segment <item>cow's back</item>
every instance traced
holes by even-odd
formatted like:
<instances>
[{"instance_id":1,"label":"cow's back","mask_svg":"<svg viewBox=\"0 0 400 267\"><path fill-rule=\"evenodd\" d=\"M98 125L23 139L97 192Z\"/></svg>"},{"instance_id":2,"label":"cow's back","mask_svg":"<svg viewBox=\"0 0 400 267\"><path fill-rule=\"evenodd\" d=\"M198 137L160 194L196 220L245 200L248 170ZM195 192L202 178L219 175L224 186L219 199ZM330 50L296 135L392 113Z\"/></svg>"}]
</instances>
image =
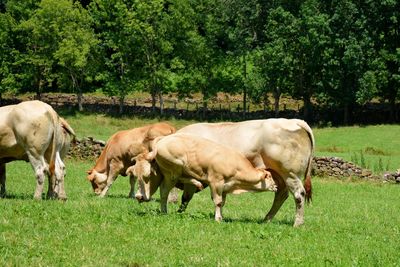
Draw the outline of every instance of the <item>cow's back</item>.
<instances>
[{"instance_id":1,"label":"cow's back","mask_svg":"<svg viewBox=\"0 0 400 267\"><path fill-rule=\"evenodd\" d=\"M312 153L314 142L311 130L304 121L295 119L267 119L265 120L253 120L234 123L202 123L189 125L179 130L178 133L187 133L194 134L231 147L244 154L252 163L256 167L265 167L270 168L282 175L286 175L289 171L301 175L306 171L310 157Z\"/></svg>"},{"instance_id":2,"label":"cow's back","mask_svg":"<svg viewBox=\"0 0 400 267\"><path fill-rule=\"evenodd\" d=\"M54 120L56 115L53 110L48 104L38 101L27 101L16 105L9 115L8 120L15 134L17 142L26 149L35 148L39 150L47 147L52 139L55 129L58 126Z\"/></svg>"},{"instance_id":3,"label":"cow's back","mask_svg":"<svg viewBox=\"0 0 400 267\"><path fill-rule=\"evenodd\" d=\"M2 131L1 144L2 148L0 153L2 158L9 157L15 159L26 159L25 151L28 149L35 149L39 150L47 148L51 139L52 139L54 128L54 117L57 116L54 111L49 105L39 101L27 101L19 103L19 104L1 108L0 123L2 127L1 133Z\"/></svg>"}]
</instances>

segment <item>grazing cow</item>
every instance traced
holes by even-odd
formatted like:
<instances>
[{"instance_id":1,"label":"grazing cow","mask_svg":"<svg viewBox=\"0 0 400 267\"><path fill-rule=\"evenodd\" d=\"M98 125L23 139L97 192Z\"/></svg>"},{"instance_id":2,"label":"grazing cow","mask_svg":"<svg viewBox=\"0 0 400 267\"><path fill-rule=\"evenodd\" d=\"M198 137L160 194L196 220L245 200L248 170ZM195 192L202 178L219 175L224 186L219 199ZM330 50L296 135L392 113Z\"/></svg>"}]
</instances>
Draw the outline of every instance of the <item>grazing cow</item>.
<instances>
[{"instance_id":1,"label":"grazing cow","mask_svg":"<svg viewBox=\"0 0 400 267\"><path fill-rule=\"evenodd\" d=\"M294 226L298 226L304 223L304 204L305 200L309 201L312 195L310 174L313 151L315 146L314 137L311 129L305 121L296 119L281 119L252 120L235 123L230 122L224 123L200 123L189 125L176 132L196 135L233 148L241 153L257 168L265 168L270 171L278 187L272 207L265 217L266 222L271 220L276 214L288 196L289 191L293 194L296 206L296 212ZM187 205L198 188L189 184L185 184L180 211L184 211ZM155 187L159 186L158 182L150 182L151 191L155 191ZM301 181L301 177L304 177L304 187Z\"/></svg>"},{"instance_id":2,"label":"grazing cow","mask_svg":"<svg viewBox=\"0 0 400 267\"><path fill-rule=\"evenodd\" d=\"M155 159L163 178L160 187L161 211L167 213L167 199L170 191L178 181L185 184L189 184L200 190L203 189L203 183L209 185L211 190L211 196L215 205L215 221L222 221L222 208L228 193L238 194L246 192L276 191L276 186L271 173L263 169L255 169L250 162L242 154L231 148L197 136L188 134L176 134L156 139L153 145L153 151L146 156L148 160ZM136 172L143 171L148 174L149 166L142 167L142 161L138 161L138 165L134 166Z\"/></svg>"},{"instance_id":3,"label":"grazing cow","mask_svg":"<svg viewBox=\"0 0 400 267\"><path fill-rule=\"evenodd\" d=\"M156 137L168 135L173 133L176 131L174 127L166 123L156 123L154 124L128 130L120 131L111 136L101 154L97 160L95 166L87 172L87 179L91 182L94 192L99 196L104 197L114 181L119 175L126 176L126 169L135 163L135 157L142 153L150 152L152 142ZM130 182L131 188L128 197L134 197L134 189L136 178L134 175L130 175ZM137 193L137 198L141 198L140 193Z\"/></svg>"},{"instance_id":4,"label":"grazing cow","mask_svg":"<svg viewBox=\"0 0 400 267\"><path fill-rule=\"evenodd\" d=\"M0 194L5 197L6 191L5 185L6 179L5 164L15 160L22 160L29 161L36 175L37 183L34 198L41 200L45 175L49 177L49 185L47 195L48 198L57 197L61 199L66 199L64 186L65 166L62 160L68 151L71 139L75 134L73 130L66 121L59 117L50 105L39 101L28 101L13 105L5 106L0 108L0 183L1 187Z\"/></svg>"}]
</instances>

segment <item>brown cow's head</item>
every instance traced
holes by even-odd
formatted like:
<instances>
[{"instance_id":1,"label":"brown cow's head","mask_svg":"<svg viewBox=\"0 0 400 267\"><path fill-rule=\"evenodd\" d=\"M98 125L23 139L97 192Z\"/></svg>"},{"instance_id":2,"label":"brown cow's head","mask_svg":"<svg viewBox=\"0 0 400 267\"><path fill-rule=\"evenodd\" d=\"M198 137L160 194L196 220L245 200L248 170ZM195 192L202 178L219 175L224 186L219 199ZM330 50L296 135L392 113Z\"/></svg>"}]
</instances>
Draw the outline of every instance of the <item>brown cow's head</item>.
<instances>
[{"instance_id":1,"label":"brown cow's head","mask_svg":"<svg viewBox=\"0 0 400 267\"><path fill-rule=\"evenodd\" d=\"M93 189L96 194L99 195L106 186L107 184L107 175L99 173L96 170L92 169L90 170L88 170L87 173L88 174L87 178L91 183Z\"/></svg>"}]
</instances>

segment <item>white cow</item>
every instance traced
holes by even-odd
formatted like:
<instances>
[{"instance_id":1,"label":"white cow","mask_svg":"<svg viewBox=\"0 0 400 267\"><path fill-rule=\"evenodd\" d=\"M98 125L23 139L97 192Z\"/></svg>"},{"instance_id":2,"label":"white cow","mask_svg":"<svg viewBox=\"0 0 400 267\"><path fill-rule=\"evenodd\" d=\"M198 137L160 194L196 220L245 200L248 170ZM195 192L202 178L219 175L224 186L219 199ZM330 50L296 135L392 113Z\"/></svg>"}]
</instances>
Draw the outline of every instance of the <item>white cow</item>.
<instances>
[{"instance_id":1,"label":"white cow","mask_svg":"<svg viewBox=\"0 0 400 267\"><path fill-rule=\"evenodd\" d=\"M229 146L244 154L256 168L265 168L270 171L278 187L271 210L266 215L265 220L269 221L274 217L288 196L289 190L294 197L296 206L296 212L294 226L298 226L304 223L304 202L310 200L312 195L311 184L311 164L315 143L313 134L311 129L305 121L297 119L281 119L252 120L235 123L228 122L226 123L200 123L187 126L177 131L177 133L183 133L192 134L206 138L215 142ZM192 197L197 188L192 185L186 184L182 198L182 204L180 210L183 211ZM304 187L301 181L301 177L304 177Z\"/></svg>"},{"instance_id":2,"label":"white cow","mask_svg":"<svg viewBox=\"0 0 400 267\"><path fill-rule=\"evenodd\" d=\"M71 139L75 134L73 130L64 119L60 118L51 106L40 101L27 101L14 105L5 106L0 108L0 184L1 188L0 193L4 197L6 193L6 171L5 167L6 163L16 160L22 160L29 161L35 173L37 181L36 190L33 197L41 200L45 176L47 173L49 180L48 197L57 197L61 199L66 199L64 186L65 166L62 160L68 151Z\"/></svg>"}]
</instances>

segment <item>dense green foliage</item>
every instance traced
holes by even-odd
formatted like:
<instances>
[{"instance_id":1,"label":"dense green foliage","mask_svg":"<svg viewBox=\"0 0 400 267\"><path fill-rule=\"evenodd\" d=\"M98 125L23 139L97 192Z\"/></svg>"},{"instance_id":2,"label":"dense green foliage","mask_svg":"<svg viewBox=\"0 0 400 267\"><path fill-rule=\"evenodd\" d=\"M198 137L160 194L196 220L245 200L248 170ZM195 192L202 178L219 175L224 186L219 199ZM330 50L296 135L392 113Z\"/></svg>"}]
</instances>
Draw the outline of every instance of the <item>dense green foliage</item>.
<instances>
[{"instance_id":1,"label":"dense green foliage","mask_svg":"<svg viewBox=\"0 0 400 267\"><path fill-rule=\"evenodd\" d=\"M39 95L45 91L73 92L81 96L86 92L100 90L107 94L119 97L122 111L125 96L134 91L145 91L151 94L154 108L159 101L162 113L163 94L174 92L183 97L198 92L202 93L205 109L209 98L218 92L239 93L243 95L243 111L247 109L247 101L268 101L267 94L273 94L278 114L279 100L282 94L304 101L304 115L306 119L311 117L314 104L344 109L344 122L349 121L354 107L375 99L389 102L392 120L397 118L396 107L400 94L400 0L370 1L338 0L332 1L310 0L297 1L221 0L159 0L153 1L119 0L108 1L104 0L81 1L63 0L31 0L27 1L3 0L0 4L0 92L35 92Z\"/></svg>"}]
</instances>

